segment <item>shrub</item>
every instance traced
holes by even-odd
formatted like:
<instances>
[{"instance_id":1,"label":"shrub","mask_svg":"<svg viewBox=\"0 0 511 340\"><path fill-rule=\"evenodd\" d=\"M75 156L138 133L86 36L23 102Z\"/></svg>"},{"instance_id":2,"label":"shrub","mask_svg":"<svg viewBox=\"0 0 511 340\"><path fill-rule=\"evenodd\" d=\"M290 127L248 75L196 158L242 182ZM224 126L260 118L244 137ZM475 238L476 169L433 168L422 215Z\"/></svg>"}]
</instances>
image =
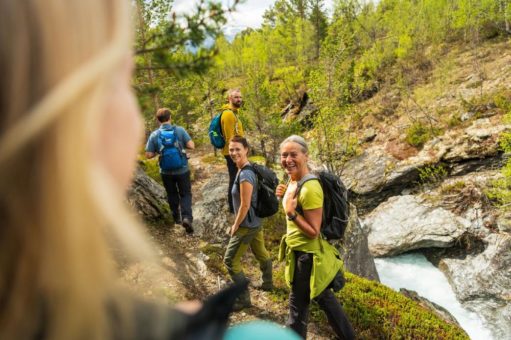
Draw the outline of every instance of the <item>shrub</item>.
<instances>
[{"instance_id":1,"label":"shrub","mask_svg":"<svg viewBox=\"0 0 511 340\"><path fill-rule=\"evenodd\" d=\"M447 170L444 166L443 164L439 164L435 165L427 166L418 169L419 173L419 180L421 184L432 183L436 183L440 181L448 175L448 171Z\"/></svg>"},{"instance_id":2,"label":"shrub","mask_svg":"<svg viewBox=\"0 0 511 340\"><path fill-rule=\"evenodd\" d=\"M146 174L161 185L163 185L163 183L160 174L160 170L158 162L158 157L154 157L156 158L148 159L140 159L139 162L142 168Z\"/></svg>"},{"instance_id":3,"label":"shrub","mask_svg":"<svg viewBox=\"0 0 511 340\"><path fill-rule=\"evenodd\" d=\"M416 122L407 129L406 134L406 139L405 137L406 142L413 146L417 147L421 147L429 140L436 135L440 134L441 130L437 128L425 126L422 122Z\"/></svg>"},{"instance_id":4,"label":"shrub","mask_svg":"<svg viewBox=\"0 0 511 340\"><path fill-rule=\"evenodd\" d=\"M337 295L342 303L345 310L357 333L359 339L470 339L462 329L455 325L447 323L438 316L421 306L416 302L393 290L379 283L359 277L350 273L345 273L347 284Z\"/></svg>"}]
</instances>

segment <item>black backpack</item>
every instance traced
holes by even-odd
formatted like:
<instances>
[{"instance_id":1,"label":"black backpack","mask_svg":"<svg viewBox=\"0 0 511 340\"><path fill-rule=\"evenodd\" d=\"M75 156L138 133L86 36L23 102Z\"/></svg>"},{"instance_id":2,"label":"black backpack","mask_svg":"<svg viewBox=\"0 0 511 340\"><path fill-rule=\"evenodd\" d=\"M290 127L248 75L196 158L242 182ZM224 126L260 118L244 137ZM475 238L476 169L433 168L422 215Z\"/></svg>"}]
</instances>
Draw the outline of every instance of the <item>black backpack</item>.
<instances>
[{"instance_id":1,"label":"black backpack","mask_svg":"<svg viewBox=\"0 0 511 340\"><path fill-rule=\"evenodd\" d=\"M348 192L346 188L339 177L327 171L320 171L300 182L297 192L297 196L303 184L309 180L318 179L323 190L324 199L323 202L323 215L321 229L321 233L327 240L342 239L349 220L349 216L350 212L348 198ZM296 207L299 212L303 213L301 207Z\"/></svg>"},{"instance_id":2,"label":"black backpack","mask_svg":"<svg viewBox=\"0 0 511 340\"><path fill-rule=\"evenodd\" d=\"M276 188L279 182L275 172L265 166L255 163L250 164L242 169L250 169L257 175L257 205L254 207L255 213L259 218L269 217L275 214L279 208L279 201L275 193Z\"/></svg>"}]
</instances>

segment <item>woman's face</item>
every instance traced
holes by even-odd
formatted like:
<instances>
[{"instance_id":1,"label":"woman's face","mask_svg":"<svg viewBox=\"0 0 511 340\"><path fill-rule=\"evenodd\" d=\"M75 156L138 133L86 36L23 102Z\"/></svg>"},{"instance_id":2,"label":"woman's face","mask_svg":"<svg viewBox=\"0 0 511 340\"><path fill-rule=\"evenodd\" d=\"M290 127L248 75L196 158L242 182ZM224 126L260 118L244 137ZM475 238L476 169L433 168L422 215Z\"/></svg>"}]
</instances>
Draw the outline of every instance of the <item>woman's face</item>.
<instances>
[{"instance_id":1,"label":"woman's face","mask_svg":"<svg viewBox=\"0 0 511 340\"><path fill-rule=\"evenodd\" d=\"M303 151L301 145L294 142L286 142L281 148L281 164L286 173L294 180L299 180L305 173L307 169L307 165L308 157Z\"/></svg>"},{"instance_id":2,"label":"woman's face","mask_svg":"<svg viewBox=\"0 0 511 340\"><path fill-rule=\"evenodd\" d=\"M248 158L247 157L248 152L248 148L245 148L242 143L236 142L230 142L229 145L229 154L231 158L238 166L242 166L243 164L247 162Z\"/></svg>"},{"instance_id":3,"label":"woman's face","mask_svg":"<svg viewBox=\"0 0 511 340\"><path fill-rule=\"evenodd\" d=\"M109 96L104 116L101 127L97 149L99 156L99 160L122 188L128 188L131 183L132 177L135 169L137 153L142 141L143 133L143 125L137 101L134 95L131 85L131 79L133 67L133 62L130 56L120 71Z\"/></svg>"}]
</instances>

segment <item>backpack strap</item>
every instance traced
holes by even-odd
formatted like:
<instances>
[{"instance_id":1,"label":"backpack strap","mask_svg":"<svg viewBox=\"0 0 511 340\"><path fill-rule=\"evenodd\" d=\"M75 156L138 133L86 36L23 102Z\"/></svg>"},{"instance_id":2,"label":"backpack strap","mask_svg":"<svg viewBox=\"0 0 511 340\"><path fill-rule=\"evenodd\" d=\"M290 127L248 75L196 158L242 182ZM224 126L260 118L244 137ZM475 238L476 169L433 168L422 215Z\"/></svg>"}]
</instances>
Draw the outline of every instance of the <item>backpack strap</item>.
<instances>
[{"instance_id":1,"label":"backpack strap","mask_svg":"<svg viewBox=\"0 0 511 340\"><path fill-rule=\"evenodd\" d=\"M319 182L319 178L315 175L311 173L307 173L297 184L297 189L295 192L295 193L294 197L298 197L301 190L301 189L305 183L311 180L318 180ZM299 204L298 204L296 210L301 214L303 214L303 210Z\"/></svg>"}]
</instances>

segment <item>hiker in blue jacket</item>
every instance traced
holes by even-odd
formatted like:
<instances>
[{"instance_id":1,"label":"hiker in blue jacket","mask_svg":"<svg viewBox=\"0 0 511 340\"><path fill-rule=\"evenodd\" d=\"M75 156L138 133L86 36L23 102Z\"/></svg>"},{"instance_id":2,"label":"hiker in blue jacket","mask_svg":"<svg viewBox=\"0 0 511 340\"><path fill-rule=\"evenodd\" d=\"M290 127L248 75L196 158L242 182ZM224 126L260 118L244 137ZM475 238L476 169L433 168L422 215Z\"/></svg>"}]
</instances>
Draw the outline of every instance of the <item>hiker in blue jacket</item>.
<instances>
[{"instance_id":1,"label":"hiker in blue jacket","mask_svg":"<svg viewBox=\"0 0 511 340\"><path fill-rule=\"evenodd\" d=\"M169 205L172 213L175 224L182 224L188 234L193 234L192 196L190 174L185 148L190 149L195 149L194 142L183 127L171 124L171 114L169 108L160 108L155 115L160 125L159 129L152 132L146 144L145 154L148 159L155 157L158 153L160 156L160 173L167 195ZM174 151L174 159L166 154L172 154ZM166 140L170 140L169 145L166 145Z\"/></svg>"}]
</instances>

